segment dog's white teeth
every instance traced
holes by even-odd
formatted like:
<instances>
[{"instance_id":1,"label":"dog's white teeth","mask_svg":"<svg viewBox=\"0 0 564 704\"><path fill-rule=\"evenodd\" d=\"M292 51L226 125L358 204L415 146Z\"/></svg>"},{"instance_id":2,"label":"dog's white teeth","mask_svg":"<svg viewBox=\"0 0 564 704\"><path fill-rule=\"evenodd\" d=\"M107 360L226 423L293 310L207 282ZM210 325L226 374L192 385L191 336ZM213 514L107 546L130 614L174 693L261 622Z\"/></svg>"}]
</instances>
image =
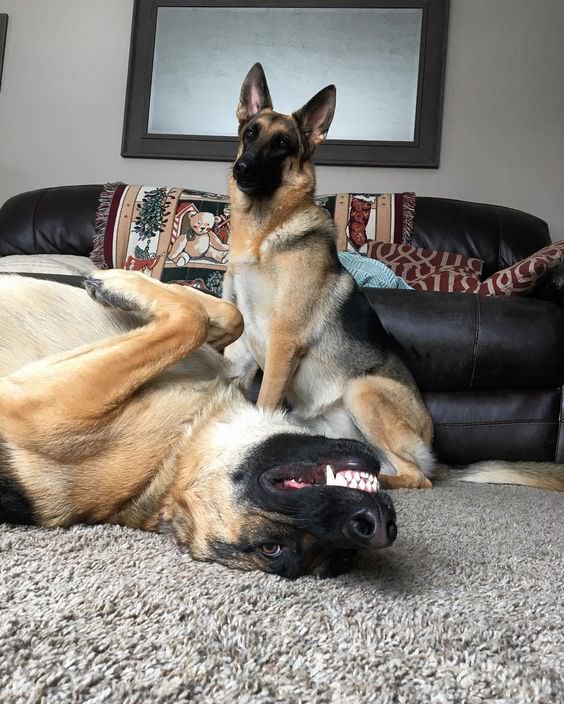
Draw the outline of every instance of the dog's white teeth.
<instances>
[{"instance_id":1,"label":"dog's white teeth","mask_svg":"<svg viewBox=\"0 0 564 704\"><path fill-rule=\"evenodd\" d=\"M340 484L339 477L335 475L330 465L326 465L326 485L329 486L336 485Z\"/></svg>"},{"instance_id":2,"label":"dog's white teeth","mask_svg":"<svg viewBox=\"0 0 564 704\"><path fill-rule=\"evenodd\" d=\"M340 471L336 473L331 465L327 464L325 467L326 486L340 486L353 489L357 489L369 493L376 493L379 489L379 485L377 477L367 472L359 472L354 470Z\"/></svg>"}]
</instances>

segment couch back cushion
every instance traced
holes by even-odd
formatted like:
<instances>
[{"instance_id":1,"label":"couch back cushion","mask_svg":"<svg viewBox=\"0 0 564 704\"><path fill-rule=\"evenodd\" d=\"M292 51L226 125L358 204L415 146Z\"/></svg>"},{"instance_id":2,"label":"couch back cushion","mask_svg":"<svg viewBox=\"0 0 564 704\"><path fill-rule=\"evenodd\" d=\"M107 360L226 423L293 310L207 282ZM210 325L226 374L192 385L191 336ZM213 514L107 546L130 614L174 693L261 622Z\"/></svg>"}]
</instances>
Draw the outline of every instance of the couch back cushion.
<instances>
[{"instance_id":1,"label":"couch back cushion","mask_svg":"<svg viewBox=\"0 0 564 704\"><path fill-rule=\"evenodd\" d=\"M412 244L418 247L455 253L484 260L483 279L541 249L551 242L546 222L530 214L505 207L432 197L417 197ZM0 256L12 254L43 254L56 253L89 256L94 236L98 198L103 189L102 185L83 185L39 189L14 196L0 208Z\"/></svg>"}]
</instances>

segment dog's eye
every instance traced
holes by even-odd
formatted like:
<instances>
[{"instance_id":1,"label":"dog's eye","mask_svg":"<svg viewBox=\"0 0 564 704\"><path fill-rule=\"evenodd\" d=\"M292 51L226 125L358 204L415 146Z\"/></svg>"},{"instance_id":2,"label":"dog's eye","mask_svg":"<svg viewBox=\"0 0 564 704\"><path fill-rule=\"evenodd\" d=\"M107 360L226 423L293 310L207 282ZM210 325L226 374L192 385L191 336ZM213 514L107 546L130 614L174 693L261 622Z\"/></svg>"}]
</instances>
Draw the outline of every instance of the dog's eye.
<instances>
[{"instance_id":1,"label":"dog's eye","mask_svg":"<svg viewBox=\"0 0 564 704\"><path fill-rule=\"evenodd\" d=\"M256 134L255 131L256 130L252 127L248 128L247 128L245 132L245 138L250 140L254 138Z\"/></svg>"},{"instance_id":2,"label":"dog's eye","mask_svg":"<svg viewBox=\"0 0 564 704\"><path fill-rule=\"evenodd\" d=\"M258 547L260 551L264 556L271 558L277 558L282 554L283 548L280 544L274 543L265 543Z\"/></svg>"},{"instance_id":3,"label":"dog's eye","mask_svg":"<svg viewBox=\"0 0 564 704\"><path fill-rule=\"evenodd\" d=\"M277 138L277 146L280 148L284 149L288 148L290 143L288 138L286 136L282 135Z\"/></svg>"}]
</instances>

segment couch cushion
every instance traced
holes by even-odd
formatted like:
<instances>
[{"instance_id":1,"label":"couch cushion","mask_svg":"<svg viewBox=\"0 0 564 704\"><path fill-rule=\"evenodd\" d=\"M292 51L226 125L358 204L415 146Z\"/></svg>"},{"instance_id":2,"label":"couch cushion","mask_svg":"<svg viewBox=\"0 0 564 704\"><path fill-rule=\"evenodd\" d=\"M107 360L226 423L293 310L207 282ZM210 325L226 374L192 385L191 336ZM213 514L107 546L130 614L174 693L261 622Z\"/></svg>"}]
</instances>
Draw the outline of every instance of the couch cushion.
<instances>
[{"instance_id":1,"label":"couch cushion","mask_svg":"<svg viewBox=\"0 0 564 704\"><path fill-rule=\"evenodd\" d=\"M564 385L564 308L554 303L524 298L485 297L471 294L375 289L363 289L365 295L378 314L385 328L398 342L421 389L428 391L449 391L511 389L549 389Z\"/></svg>"},{"instance_id":2,"label":"couch cushion","mask_svg":"<svg viewBox=\"0 0 564 704\"><path fill-rule=\"evenodd\" d=\"M435 450L441 462L452 464L467 464L485 459L515 461L559 461L557 448L560 435L559 414L563 390L559 389L513 391L481 391L448 393L432 392L424 394L425 401L433 418L435 426Z\"/></svg>"},{"instance_id":3,"label":"couch cushion","mask_svg":"<svg viewBox=\"0 0 564 704\"><path fill-rule=\"evenodd\" d=\"M452 252L485 260L484 273L485 277L526 257L550 243L549 231L545 222L535 216L510 208L435 197L417 197L412 239L411 243L419 247ZM88 256L92 248L95 231L95 221L99 195L103 190L103 185L82 185L39 189L19 194L9 199L0 209L0 256L11 254L60 253Z\"/></svg>"}]
</instances>

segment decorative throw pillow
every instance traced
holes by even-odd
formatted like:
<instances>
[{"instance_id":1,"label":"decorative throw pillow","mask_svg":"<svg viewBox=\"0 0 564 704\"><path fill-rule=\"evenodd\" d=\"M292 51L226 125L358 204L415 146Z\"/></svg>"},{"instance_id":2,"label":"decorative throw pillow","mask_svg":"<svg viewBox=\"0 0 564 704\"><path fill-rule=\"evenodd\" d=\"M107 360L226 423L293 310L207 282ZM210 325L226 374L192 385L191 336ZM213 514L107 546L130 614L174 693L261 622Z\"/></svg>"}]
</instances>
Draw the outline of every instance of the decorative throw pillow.
<instances>
[{"instance_id":1,"label":"decorative throw pillow","mask_svg":"<svg viewBox=\"0 0 564 704\"><path fill-rule=\"evenodd\" d=\"M564 241L551 244L528 257L494 274L482 283L479 279L483 264L482 260L445 252L439 252L407 245L375 242L370 245L368 255L385 263L415 289L424 290L475 293L482 295L498 296L521 295L531 291L545 274L564 263Z\"/></svg>"},{"instance_id":2,"label":"decorative throw pillow","mask_svg":"<svg viewBox=\"0 0 564 704\"><path fill-rule=\"evenodd\" d=\"M479 286L477 293L485 295L501 296L525 294L535 286L544 275L564 262L564 240L549 245L521 261L494 274Z\"/></svg>"},{"instance_id":3,"label":"decorative throw pillow","mask_svg":"<svg viewBox=\"0 0 564 704\"><path fill-rule=\"evenodd\" d=\"M420 248L407 244L374 242L369 245L368 256L383 262L415 289L435 291L454 292L475 292L480 285L480 278L483 266L483 260L452 253Z\"/></svg>"}]
</instances>

